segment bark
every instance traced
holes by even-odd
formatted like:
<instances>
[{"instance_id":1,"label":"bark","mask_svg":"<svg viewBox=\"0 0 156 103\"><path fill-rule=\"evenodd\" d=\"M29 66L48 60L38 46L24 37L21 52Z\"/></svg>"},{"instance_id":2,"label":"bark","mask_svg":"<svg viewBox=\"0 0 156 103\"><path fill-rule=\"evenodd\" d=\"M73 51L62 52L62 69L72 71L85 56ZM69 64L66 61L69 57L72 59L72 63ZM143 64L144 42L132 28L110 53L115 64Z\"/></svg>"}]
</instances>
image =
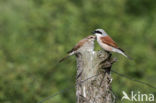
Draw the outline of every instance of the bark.
<instances>
[{"instance_id":1,"label":"bark","mask_svg":"<svg viewBox=\"0 0 156 103\"><path fill-rule=\"evenodd\" d=\"M112 79L110 74L110 70L112 65L116 60L111 58L110 56L111 56L110 54L104 51L92 51L94 45L92 43L82 47L76 55L77 63L77 68L76 87L76 91L77 103L112 103L113 101L113 96L111 90L111 85ZM89 48L91 49L88 49Z\"/></svg>"}]
</instances>

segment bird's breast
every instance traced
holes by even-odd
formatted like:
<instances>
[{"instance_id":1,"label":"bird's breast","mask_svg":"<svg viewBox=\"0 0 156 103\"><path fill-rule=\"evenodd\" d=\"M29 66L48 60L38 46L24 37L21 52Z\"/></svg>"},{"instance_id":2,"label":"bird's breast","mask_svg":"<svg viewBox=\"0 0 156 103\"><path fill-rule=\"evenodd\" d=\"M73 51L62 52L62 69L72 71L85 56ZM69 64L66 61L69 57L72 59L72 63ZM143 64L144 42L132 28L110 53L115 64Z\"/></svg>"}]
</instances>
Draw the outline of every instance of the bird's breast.
<instances>
[{"instance_id":1,"label":"bird's breast","mask_svg":"<svg viewBox=\"0 0 156 103\"><path fill-rule=\"evenodd\" d=\"M97 39L98 44L99 42L100 47L107 51L112 51L112 47L106 44L101 41L100 37L98 38Z\"/></svg>"}]
</instances>

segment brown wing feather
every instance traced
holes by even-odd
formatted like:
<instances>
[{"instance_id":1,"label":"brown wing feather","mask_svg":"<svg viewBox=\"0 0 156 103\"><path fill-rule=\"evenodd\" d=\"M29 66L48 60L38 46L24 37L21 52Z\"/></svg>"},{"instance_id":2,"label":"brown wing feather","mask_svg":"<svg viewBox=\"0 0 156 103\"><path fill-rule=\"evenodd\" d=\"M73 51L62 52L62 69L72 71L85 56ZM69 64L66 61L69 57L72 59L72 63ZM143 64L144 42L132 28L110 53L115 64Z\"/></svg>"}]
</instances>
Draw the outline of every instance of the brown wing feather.
<instances>
[{"instance_id":1,"label":"brown wing feather","mask_svg":"<svg viewBox=\"0 0 156 103\"><path fill-rule=\"evenodd\" d=\"M84 43L88 41L88 39L93 38L95 39L96 36L92 35L89 35L89 36L79 41L74 48L73 48L69 51L67 52L68 54L73 52L74 51L78 50Z\"/></svg>"},{"instance_id":2,"label":"brown wing feather","mask_svg":"<svg viewBox=\"0 0 156 103\"><path fill-rule=\"evenodd\" d=\"M80 40L76 45L76 46L66 53L68 53L68 54L73 52L74 51L78 50L86 41L88 39L82 39L84 40Z\"/></svg>"},{"instance_id":3,"label":"brown wing feather","mask_svg":"<svg viewBox=\"0 0 156 103\"><path fill-rule=\"evenodd\" d=\"M102 42L110 46L117 48L119 48L115 42L115 41L112 40L111 37L107 36L103 37L101 37Z\"/></svg>"}]
</instances>

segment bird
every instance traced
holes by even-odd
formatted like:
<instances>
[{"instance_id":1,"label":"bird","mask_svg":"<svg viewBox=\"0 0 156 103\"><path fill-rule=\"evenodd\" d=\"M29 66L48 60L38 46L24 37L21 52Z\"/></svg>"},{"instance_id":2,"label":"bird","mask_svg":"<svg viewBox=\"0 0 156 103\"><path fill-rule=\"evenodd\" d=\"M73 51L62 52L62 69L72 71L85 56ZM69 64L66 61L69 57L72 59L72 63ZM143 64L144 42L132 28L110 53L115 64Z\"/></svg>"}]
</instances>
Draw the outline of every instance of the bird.
<instances>
[{"instance_id":1,"label":"bird","mask_svg":"<svg viewBox=\"0 0 156 103\"><path fill-rule=\"evenodd\" d=\"M125 54L124 50L123 50L119 47L118 46L114 40L112 40L112 38L102 29L95 29L93 32L94 36L95 34L96 36L97 41L101 48L102 48L107 52L110 54L110 52L116 52L121 54L129 59L132 59L126 54Z\"/></svg>"},{"instance_id":2,"label":"bird","mask_svg":"<svg viewBox=\"0 0 156 103\"><path fill-rule=\"evenodd\" d=\"M86 45L89 43L92 43L93 47L91 48L86 48L87 50L90 49L92 52L94 48L94 41L96 37L95 35L89 35L89 36L79 41L71 50L67 52L67 56L63 57L60 61L59 59L59 63L63 61L70 56L74 55L74 54L78 53L81 48L82 47ZM88 46L86 46L86 47L87 47Z\"/></svg>"}]
</instances>

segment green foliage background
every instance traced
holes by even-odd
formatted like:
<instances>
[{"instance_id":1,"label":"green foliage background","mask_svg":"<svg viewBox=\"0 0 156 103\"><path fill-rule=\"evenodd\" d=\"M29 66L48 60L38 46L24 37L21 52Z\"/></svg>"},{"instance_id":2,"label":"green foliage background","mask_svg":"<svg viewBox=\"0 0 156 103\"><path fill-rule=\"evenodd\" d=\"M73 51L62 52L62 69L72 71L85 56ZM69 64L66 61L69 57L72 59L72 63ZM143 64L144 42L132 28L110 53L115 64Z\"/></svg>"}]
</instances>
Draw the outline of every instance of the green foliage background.
<instances>
[{"instance_id":1,"label":"green foliage background","mask_svg":"<svg viewBox=\"0 0 156 103\"><path fill-rule=\"evenodd\" d=\"M44 98L53 94L62 89L70 87L70 91L65 92L46 101L43 103L75 103L75 91L74 87L76 70L75 58L72 57L63 63L57 65L57 61L81 39L91 34L90 32L97 28L103 28L121 47L125 49L130 56L134 59L134 61L130 61L118 54L113 54L114 57L118 57L118 62L113 65L113 69L119 72L127 75L133 78L144 81L156 86L156 34L156 1L154 0L0 0L0 103L36 103ZM156 90L148 87L112 74L113 80L112 89L116 96L118 103L121 103L122 91L124 90L129 94L132 90L136 92L139 91L142 93L152 93L156 94Z\"/></svg>"}]
</instances>

